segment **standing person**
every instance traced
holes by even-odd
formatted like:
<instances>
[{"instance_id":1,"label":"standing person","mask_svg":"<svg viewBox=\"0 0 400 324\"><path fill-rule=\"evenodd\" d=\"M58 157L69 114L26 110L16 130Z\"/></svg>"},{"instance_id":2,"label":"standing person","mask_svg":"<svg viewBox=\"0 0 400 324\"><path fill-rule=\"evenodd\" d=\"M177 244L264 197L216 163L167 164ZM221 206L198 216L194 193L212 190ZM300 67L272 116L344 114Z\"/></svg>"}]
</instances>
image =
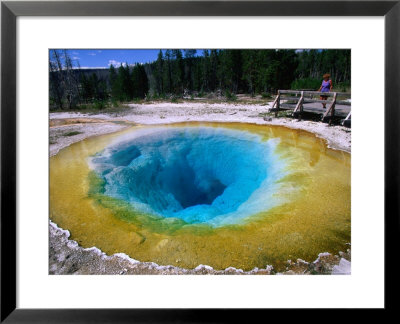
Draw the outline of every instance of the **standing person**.
<instances>
[{"instance_id":1,"label":"standing person","mask_svg":"<svg viewBox=\"0 0 400 324\"><path fill-rule=\"evenodd\" d=\"M329 92L331 91L333 86L332 84L332 80L330 80L330 74L324 74L322 83L318 91L321 92ZM321 95L320 98L322 100L327 100L327 98L328 96ZM324 102L323 104L323 108L326 108L326 104Z\"/></svg>"}]
</instances>

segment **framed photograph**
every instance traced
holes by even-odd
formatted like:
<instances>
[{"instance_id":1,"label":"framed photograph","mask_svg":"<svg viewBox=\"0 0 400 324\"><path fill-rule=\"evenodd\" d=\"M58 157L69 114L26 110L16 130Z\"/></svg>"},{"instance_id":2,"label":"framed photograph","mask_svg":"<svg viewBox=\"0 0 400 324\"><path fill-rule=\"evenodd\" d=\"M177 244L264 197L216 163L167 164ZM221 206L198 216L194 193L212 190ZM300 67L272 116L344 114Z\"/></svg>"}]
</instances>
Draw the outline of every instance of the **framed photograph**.
<instances>
[{"instance_id":1,"label":"framed photograph","mask_svg":"<svg viewBox=\"0 0 400 324\"><path fill-rule=\"evenodd\" d=\"M399 101L400 5L398 1L226 1L29 2L2 1L1 100L1 320L7 322L109 322L234 321L238 312L259 312L279 308L393 308L394 302L389 296L396 280L389 264L398 231Z\"/></svg>"}]
</instances>

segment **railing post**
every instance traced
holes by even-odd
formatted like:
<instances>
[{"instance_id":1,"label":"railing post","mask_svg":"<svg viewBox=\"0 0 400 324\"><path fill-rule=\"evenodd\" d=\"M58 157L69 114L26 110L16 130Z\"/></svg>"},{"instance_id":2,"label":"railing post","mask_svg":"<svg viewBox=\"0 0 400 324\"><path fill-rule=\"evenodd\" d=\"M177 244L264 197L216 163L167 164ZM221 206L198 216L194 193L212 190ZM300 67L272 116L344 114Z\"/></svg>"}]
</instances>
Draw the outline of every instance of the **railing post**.
<instances>
[{"instance_id":1,"label":"railing post","mask_svg":"<svg viewBox=\"0 0 400 324\"><path fill-rule=\"evenodd\" d=\"M332 123L333 118L335 113L335 107L336 103L337 93L335 92L333 97L333 101L331 105L331 119L330 117L329 125L333 124Z\"/></svg>"},{"instance_id":2,"label":"railing post","mask_svg":"<svg viewBox=\"0 0 400 324\"><path fill-rule=\"evenodd\" d=\"M296 116L294 115L298 114L298 119L301 120L301 115L303 111L304 92L305 91L301 91L301 97L300 97L298 102L293 112L293 116Z\"/></svg>"},{"instance_id":3,"label":"railing post","mask_svg":"<svg viewBox=\"0 0 400 324\"><path fill-rule=\"evenodd\" d=\"M299 120L303 119L302 118L303 110L304 94L304 91L302 91L301 94L300 103L300 107Z\"/></svg>"},{"instance_id":4,"label":"railing post","mask_svg":"<svg viewBox=\"0 0 400 324\"><path fill-rule=\"evenodd\" d=\"M324 121L326 117L330 114L330 118L329 125L331 125L332 121L333 116L334 118L334 110L336 102L337 93L335 92L333 96L333 100L330 105L329 108L328 107L325 113L324 113L322 117L322 121Z\"/></svg>"},{"instance_id":5,"label":"railing post","mask_svg":"<svg viewBox=\"0 0 400 324\"><path fill-rule=\"evenodd\" d=\"M343 121L342 124L343 126L350 127L351 123L351 118L350 120L351 114L351 110L349 113Z\"/></svg>"},{"instance_id":6,"label":"railing post","mask_svg":"<svg viewBox=\"0 0 400 324\"><path fill-rule=\"evenodd\" d=\"M280 108L280 90L278 90L277 101L276 106L275 117L278 117L278 112Z\"/></svg>"}]
</instances>

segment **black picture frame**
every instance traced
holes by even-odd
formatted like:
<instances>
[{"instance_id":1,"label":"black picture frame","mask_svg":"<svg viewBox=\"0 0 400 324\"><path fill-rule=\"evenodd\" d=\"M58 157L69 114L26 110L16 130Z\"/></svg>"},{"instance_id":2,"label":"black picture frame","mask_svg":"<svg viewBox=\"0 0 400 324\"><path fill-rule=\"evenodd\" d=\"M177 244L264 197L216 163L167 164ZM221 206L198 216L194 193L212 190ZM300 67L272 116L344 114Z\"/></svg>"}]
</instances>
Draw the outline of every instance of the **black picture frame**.
<instances>
[{"instance_id":1,"label":"black picture frame","mask_svg":"<svg viewBox=\"0 0 400 324\"><path fill-rule=\"evenodd\" d=\"M242 313L255 319L263 310L225 309L204 310L174 309L52 309L22 309L16 308L17 295L16 290L16 165L16 137L17 133L16 116L17 111L16 102L16 19L20 16L384 16L385 24L385 177L385 310L396 308L394 292L398 282L396 269L389 266L391 256L397 255L395 241L399 234L400 197L399 192L399 165L400 147L399 142L400 112L400 0L395 1L146 1L63 2L57 1L19 2L5 1L1 3L1 322L12 323L74 323L99 322L103 323L116 322L120 323L135 322L236 322Z\"/></svg>"}]
</instances>

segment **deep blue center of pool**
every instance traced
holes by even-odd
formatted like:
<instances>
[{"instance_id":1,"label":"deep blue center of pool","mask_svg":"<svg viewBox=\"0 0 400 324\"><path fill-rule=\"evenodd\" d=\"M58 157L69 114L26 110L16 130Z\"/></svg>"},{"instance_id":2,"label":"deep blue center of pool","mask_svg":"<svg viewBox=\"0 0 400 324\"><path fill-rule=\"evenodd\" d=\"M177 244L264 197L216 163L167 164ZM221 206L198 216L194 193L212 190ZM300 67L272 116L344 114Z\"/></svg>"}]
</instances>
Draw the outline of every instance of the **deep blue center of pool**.
<instances>
[{"instance_id":1,"label":"deep blue center of pool","mask_svg":"<svg viewBox=\"0 0 400 324\"><path fill-rule=\"evenodd\" d=\"M158 128L123 136L91 159L91 164L100 177L105 180L105 194L128 202L135 208L140 211L168 218L173 217L179 218L189 223L206 223L216 226L235 223L251 215L269 208L276 204L273 194L276 189L276 180L282 177L284 164L274 152L278 140L262 141L260 137L251 133L223 128L201 127L189 127L185 128Z\"/></svg>"}]
</instances>

